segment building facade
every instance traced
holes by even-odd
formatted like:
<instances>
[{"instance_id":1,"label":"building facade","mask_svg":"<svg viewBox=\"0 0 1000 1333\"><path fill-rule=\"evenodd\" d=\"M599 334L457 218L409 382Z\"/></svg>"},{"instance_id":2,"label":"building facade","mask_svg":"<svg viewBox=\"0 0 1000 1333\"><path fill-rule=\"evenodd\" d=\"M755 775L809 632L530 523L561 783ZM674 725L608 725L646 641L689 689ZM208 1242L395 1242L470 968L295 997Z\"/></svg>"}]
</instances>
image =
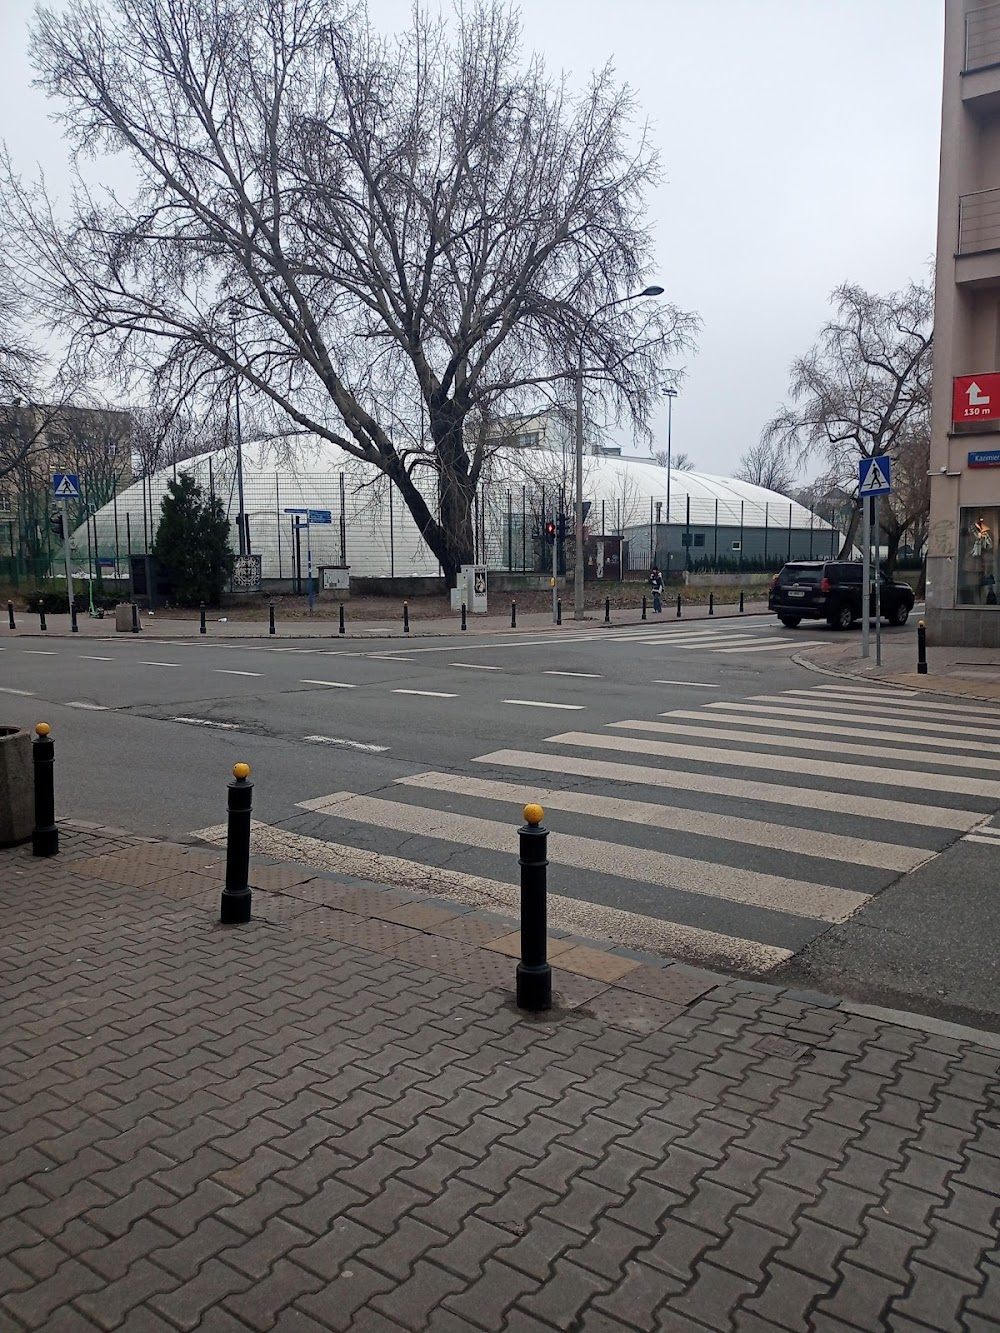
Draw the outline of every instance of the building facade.
<instances>
[{"instance_id":1,"label":"building facade","mask_svg":"<svg viewBox=\"0 0 1000 1333\"><path fill-rule=\"evenodd\" d=\"M941 152L938 223L930 467L931 505L927 563L927 626L930 642L1000 647L1000 329L1000 3L977 0L946 0Z\"/></svg>"}]
</instances>

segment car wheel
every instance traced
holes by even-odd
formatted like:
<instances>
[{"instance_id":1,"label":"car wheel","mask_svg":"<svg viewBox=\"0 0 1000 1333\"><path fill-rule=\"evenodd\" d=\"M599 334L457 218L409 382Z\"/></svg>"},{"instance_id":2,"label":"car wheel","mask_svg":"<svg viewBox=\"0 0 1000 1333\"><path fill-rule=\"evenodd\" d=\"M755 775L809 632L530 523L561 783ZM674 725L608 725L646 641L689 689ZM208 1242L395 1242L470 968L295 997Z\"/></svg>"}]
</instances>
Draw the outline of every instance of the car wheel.
<instances>
[{"instance_id":1,"label":"car wheel","mask_svg":"<svg viewBox=\"0 0 1000 1333\"><path fill-rule=\"evenodd\" d=\"M895 608L890 618L892 624L899 626L906 625L911 608L906 603L900 603Z\"/></svg>"},{"instance_id":2,"label":"car wheel","mask_svg":"<svg viewBox=\"0 0 1000 1333\"><path fill-rule=\"evenodd\" d=\"M801 623L801 617L793 616L779 615L779 619L782 624L789 628L795 628Z\"/></svg>"},{"instance_id":3,"label":"car wheel","mask_svg":"<svg viewBox=\"0 0 1000 1333\"><path fill-rule=\"evenodd\" d=\"M849 604L845 603L832 615L828 619L827 623L833 628L839 630L849 630L855 618L851 608Z\"/></svg>"}]
</instances>

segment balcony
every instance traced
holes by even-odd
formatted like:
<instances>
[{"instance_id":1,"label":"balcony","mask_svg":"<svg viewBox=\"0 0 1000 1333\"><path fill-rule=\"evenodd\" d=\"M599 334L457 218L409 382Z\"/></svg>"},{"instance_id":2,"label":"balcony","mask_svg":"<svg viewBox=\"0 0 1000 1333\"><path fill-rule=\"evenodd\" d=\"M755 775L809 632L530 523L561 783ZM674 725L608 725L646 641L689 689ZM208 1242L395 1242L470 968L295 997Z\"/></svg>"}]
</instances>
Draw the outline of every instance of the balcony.
<instances>
[{"instance_id":1,"label":"balcony","mask_svg":"<svg viewBox=\"0 0 1000 1333\"><path fill-rule=\"evenodd\" d=\"M1000 187L961 196L959 202L959 231L956 258L956 283L977 287L1000 287Z\"/></svg>"},{"instance_id":2,"label":"balcony","mask_svg":"<svg viewBox=\"0 0 1000 1333\"><path fill-rule=\"evenodd\" d=\"M962 76L962 97L965 104L977 111L992 112L1000 105L1000 3L995 3L967 14L965 24L965 55Z\"/></svg>"}]
</instances>

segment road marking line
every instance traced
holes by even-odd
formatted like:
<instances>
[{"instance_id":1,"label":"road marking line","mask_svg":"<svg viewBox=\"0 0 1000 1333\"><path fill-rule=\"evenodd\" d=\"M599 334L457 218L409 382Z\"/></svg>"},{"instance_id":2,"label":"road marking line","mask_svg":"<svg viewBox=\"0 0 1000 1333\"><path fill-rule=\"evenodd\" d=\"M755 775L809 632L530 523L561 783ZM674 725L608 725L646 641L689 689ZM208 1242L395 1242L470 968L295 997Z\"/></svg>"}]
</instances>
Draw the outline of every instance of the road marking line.
<instances>
[{"instance_id":1,"label":"road marking line","mask_svg":"<svg viewBox=\"0 0 1000 1333\"><path fill-rule=\"evenodd\" d=\"M179 663L155 661L150 661L140 660L139 664L148 665L159 667L166 667L170 668L179 667Z\"/></svg>"},{"instance_id":2,"label":"road marking line","mask_svg":"<svg viewBox=\"0 0 1000 1333\"><path fill-rule=\"evenodd\" d=\"M780 695L755 697L752 703L732 706L752 711L796 718L812 718L844 721L851 726L863 726L872 715L872 707L868 705L855 705L824 698L816 701L821 707L817 707L803 699L788 699ZM984 719L977 726L970 725L971 720L963 715L949 720L931 721L927 716L906 711L894 712L880 708L879 715L884 717L886 724L898 729L936 731L958 736L992 737L997 738L1000 733L1000 719Z\"/></svg>"},{"instance_id":3,"label":"road marking line","mask_svg":"<svg viewBox=\"0 0 1000 1333\"><path fill-rule=\"evenodd\" d=\"M650 683L658 684L688 686L694 688L721 688L718 684L701 683L690 681L668 680L655 680Z\"/></svg>"},{"instance_id":4,"label":"road marking line","mask_svg":"<svg viewBox=\"0 0 1000 1333\"><path fill-rule=\"evenodd\" d=\"M232 724L205 719L187 716L176 716L170 719L175 722L213 728L231 730L237 730L241 729L239 724Z\"/></svg>"},{"instance_id":5,"label":"road marking line","mask_svg":"<svg viewBox=\"0 0 1000 1333\"><path fill-rule=\"evenodd\" d=\"M782 785L761 779L750 780L683 770L548 753L503 749L475 757L474 762L535 771L574 775L646 786L696 792L789 806L800 810L811 792L795 786ZM821 791L823 810L834 813L942 829L966 831L982 823L984 813L833 791Z\"/></svg>"},{"instance_id":6,"label":"road marking line","mask_svg":"<svg viewBox=\"0 0 1000 1333\"><path fill-rule=\"evenodd\" d=\"M972 833L964 836L960 841L967 842L976 842L996 847L998 845L996 839L982 836Z\"/></svg>"},{"instance_id":7,"label":"road marking line","mask_svg":"<svg viewBox=\"0 0 1000 1333\"><path fill-rule=\"evenodd\" d=\"M884 697L896 697L902 693L914 698L919 697L919 692L911 689L899 688L886 689L873 682L872 686L864 685L834 684L825 684L814 687L816 692L835 690L840 693L856 693L866 698L874 692Z\"/></svg>"},{"instance_id":8,"label":"road marking line","mask_svg":"<svg viewBox=\"0 0 1000 1333\"><path fill-rule=\"evenodd\" d=\"M822 760L812 755L803 757L769 753L742 751L684 743L679 744L626 737L574 732L544 738L547 742L660 756L737 768L755 768L760 775L768 771L808 774L819 778L830 777L877 787L885 785L971 795L992 799L1000 798L1000 783L951 773L945 774L913 769L907 771ZM827 793L819 791L814 799L825 804Z\"/></svg>"},{"instance_id":9,"label":"road marking line","mask_svg":"<svg viewBox=\"0 0 1000 1333\"><path fill-rule=\"evenodd\" d=\"M582 710L586 706L542 701L511 699L505 699L501 701L504 704L540 708L548 708L564 710Z\"/></svg>"},{"instance_id":10,"label":"road marking line","mask_svg":"<svg viewBox=\"0 0 1000 1333\"><path fill-rule=\"evenodd\" d=\"M236 676L253 677L259 678L262 674L257 672L227 669L214 669L216 674L231 674Z\"/></svg>"},{"instance_id":11,"label":"road marking line","mask_svg":"<svg viewBox=\"0 0 1000 1333\"><path fill-rule=\"evenodd\" d=\"M875 840L826 833L794 825L778 824L662 804L532 787L531 798L547 808L634 824L666 828L748 845L765 846L797 854L906 872L937 854L933 851ZM524 798L524 783L512 783L437 772L425 772L395 779L395 784L507 803L517 806Z\"/></svg>"},{"instance_id":12,"label":"road marking line","mask_svg":"<svg viewBox=\"0 0 1000 1333\"><path fill-rule=\"evenodd\" d=\"M298 683L335 688L351 689L357 687L353 684L326 680L310 679L301 679Z\"/></svg>"},{"instance_id":13,"label":"road marking line","mask_svg":"<svg viewBox=\"0 0 1000 1333\"><path fill-rule=\"evenodd\" d=\"M107 706L99 705L93 703L78 701L72 701L65 704L69 707L93 711L108 711Z\"/></svg>"},{"instance_id":14,"label":"road marking line","mask_svg":"<svg viewBox=\"0 0 1000 1333\"><path fill-rule=\"evenodd\" d=\"M391 661L407 662L413 659L407 656L401 656L390 653L369 653L364 655L370 659L388 660Z\"/></svg>"},{"instance_id":15,"label":"road marking line","mask_svg":"<svg viewBox=\"0 0 1000 1333\"><path fill-rule=\"evenodd\" d=\"M1000 827L988 825L978 827L975 831L976 834L985 836L987 835L1000 840Z\"/></svg>"},{"instance_id":16,"label":"road marking line","mask_svg":"<svg viewBox=\"0 0 1000 1333\"><path fill-rule=\"evenodd\" d=\"M454 698L459 696L455 693L412 689L399 688L391 691L396 694L412 695L425 697L442 698Z\"/></svg>"},{"instance_id":17,"label":"road marking line","mask_svg":"<svg viewBox=\"0 0 1000 1333\"><path fill-rule=\"evenodd\" d=\"M515 885L310 837L254 822L251 826L251 851L257 855L272 856L318 869L329 870L379 884L392 884L513 915L519 912L520 890ZM547 899L550 924L583 936L599 934L627 947L658 951L669 957L682 957L734 970L767 972L793 956L791 950L592 903L549 892ZM195 831L192 836L222 847L227 843L226 824ZM332 886L331 903L335 903L336 886Z\"/></svg>"},{"instance_id":18,"label":"road marking line","mask_svg":"<svg viewBox=\"0 0 1000 1333\"><path fill-rule=\"evenodd\" d=\"M870 899L868 894L692 858L549 831L550 855L557 863L730 902L831 923L842 922ZM509 852L511 843L509 823L345 792L298 803L299 807L342 819L492 851Z\"/></svg>"},{"instance_id":19,"label":"road marking line","mask_svg":"<svg viewBox=\"0 0 1000 1333\"><path fill-rule=\"evenodd\" d=\"M903 709L921 708L933 714L941 712L955 713L979 718L985 715L988 720L1000 725L1000 713L993 711L987 712L991 705L974 706L939 703L936 698L932 701L917 695L900 692L900 694L880 694L874 693L869 697L881 705ZM835 693L824 686L818 696L824 700L837 700L843 703L845 707L858 707L863 700L855 694ZM818 695L810 690L793 690L786 693L795 696L806 695L815 701Z\"/></svg>"},{"instance_id":20,"label":"road marking line","mask_svg":"<svg viewBox=\"0 0 1000 1333\"><path fill-rule=\"evenodd\" d=\"M29 655L58 655L54 650L22 650Z\"/></svg>"},{"instance_id":21,"label":"road marking line","mask_svg":"<svg viewBox=\"0 0 1000 1333\"><path fill-rule=\"evenodd\" d=\"M32 691L0 686L0 692L8 694L31 697L35 696L33 691Z\"/></svg>"},{"instance_id":22,"label":"road marking line","mask_svg":"<svg viewBox=\"0 0 1000 1333\"><path fill-rule=\"evenodd\" d=\"M110 662L115 660L115 658L91 655L77 655L84 660L95 660L105 662Z\"/></svg>"},{"instance_id":23,"label":"road marking line","mask_svg":"<svg viewBox=\"0 0 1000 1333\"><path fill-rule=\"evenodd\" d=\"M799 641L791 642L787 640L772 642L767 641L761 644L737 648L723 648L715 650L723 654L741 652L752 654L767 652L774 652L782 649L794 651L810 646L818 646L825 641Z\"/></svg>"},{"instance_id":24,"label":"road marking line","mask_svg":"<svg viewBox=\"0 0 1000 1333\"><path fill-rule=\"evenodd\" d=\"M898 730L872 729L866 717L863 729L858 729L856 719L840 720L839 725L826 725L816 720L816 714L810 714L808 721L796 716L761 717L759 709L751 719L738 712L731 716L722 711L704 712L673 710L659 715L665 717L702 721L714 719L729 725L759 729L770 728L779 731L805 732L811 735L854 736L866 739L905 740L932 746L946 746L979 752L1000 754L1000 744L991 744L979 739L971 740L964 736L939 736L922 733L923 724L915 722L906 724L922 734L901 736ZM728 710L731 706L727 704L713 704L708 706L714 710Z\"/></svg>"},{"instance_id":25,"label":"road marking line","mask_svg":"<svg viewBox=\"0 0 1000 1333\"><path fill-rule=\"evenodd\" d=\"M336 738L319 735L309 735L304 737L304 741L323 744L360 751L374 753L382 753L388 751L390 747L379 745L359 742L344 738Z\"/></svg>"},{"instance_id":26,"label":"road marking line","mask_svg":"<svg viewBox=\"0 0 1000 1333\"><path fill-rule=\"evenodd\" d=\"M494 672L503 670L503 668L497 666L463 663L448 663L449 667L465 669L469 669Z\"/></svg>"},{"instance_id":27,"label":"road marking line","mask_svg":"<svg viewBox=\"0 0 1000 1333\"><path fill-rule=\"evenodd\" d=\"M577 672L558 670L545 670L541 674L553 676L578 678L603 679L602 673L595 673Z\"/></svg>"}]
</instances>

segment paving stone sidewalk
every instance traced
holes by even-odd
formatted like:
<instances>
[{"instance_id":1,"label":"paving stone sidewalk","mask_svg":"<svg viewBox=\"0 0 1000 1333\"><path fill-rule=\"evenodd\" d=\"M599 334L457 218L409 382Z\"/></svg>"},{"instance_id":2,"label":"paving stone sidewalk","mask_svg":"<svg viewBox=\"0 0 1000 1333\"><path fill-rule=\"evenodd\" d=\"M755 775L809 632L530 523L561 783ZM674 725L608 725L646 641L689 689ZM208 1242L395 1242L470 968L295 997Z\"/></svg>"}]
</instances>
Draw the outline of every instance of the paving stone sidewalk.
<instances>
[{"instance_id":1,"label":"paving stone sidewalk","mask_svg":"<svg viewBox=\"0 0 1000 1333\"><path fill-rule=\"evenodd\" d=\"M236 929L217 925L221 854L81 826L64 827L61 857L37 861L21 848L0 855L0 1330L244 1333L248 1330L473 1333L559 1329L830 1333L1000 1329L1000 1050L995 1036L907 1028L776 989L563 939L555 943L559 1008L540 1018L523 1017L511 1004L510 922L404 894L374 902L375 890L293 866L255 865L254 921Z\"/></svg>"}]
</instances>

